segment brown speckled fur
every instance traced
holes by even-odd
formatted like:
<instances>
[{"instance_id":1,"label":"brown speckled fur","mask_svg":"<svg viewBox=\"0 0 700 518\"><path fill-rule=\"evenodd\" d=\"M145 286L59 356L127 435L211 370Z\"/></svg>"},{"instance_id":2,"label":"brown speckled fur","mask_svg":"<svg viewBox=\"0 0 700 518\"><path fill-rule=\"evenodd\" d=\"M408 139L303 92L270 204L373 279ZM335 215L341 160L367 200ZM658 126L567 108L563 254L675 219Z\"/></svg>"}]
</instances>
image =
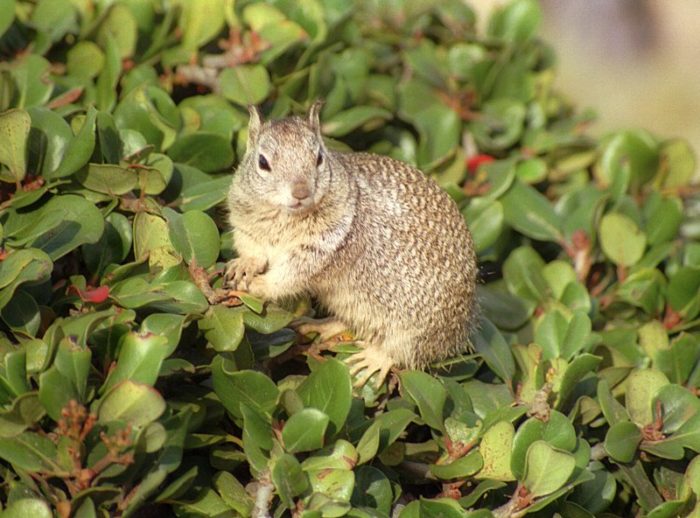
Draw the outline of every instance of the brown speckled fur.
<instances>
[{"instance_id":1,"label":"brown speckled fur","mask_svg":"<svg viewBox=\"0 0 700 518\"><path fill-rule=\"evenodd\" d=\"M464 220L453 201L436 183L414 167L390 158L364 153L340 153L324 149L318 122L318 105L314 105L307 119L296 117L261 124L257 111L251 111L248 149L234 177L228 201L235 245L240 258L231 266L248 275L247 289L255 295L271 300L309 293L367 343L375 345L398 367L420 368L468 349L468 332L474 319L477 268L473 242ZM311 191L309 207L293 213L287 210L292 184L304 183ZM260 152L267 158L271 171L262 171L258 165ZM322 166L316 167L319 151L322 155Z\"/></svg>"}]
</instances>

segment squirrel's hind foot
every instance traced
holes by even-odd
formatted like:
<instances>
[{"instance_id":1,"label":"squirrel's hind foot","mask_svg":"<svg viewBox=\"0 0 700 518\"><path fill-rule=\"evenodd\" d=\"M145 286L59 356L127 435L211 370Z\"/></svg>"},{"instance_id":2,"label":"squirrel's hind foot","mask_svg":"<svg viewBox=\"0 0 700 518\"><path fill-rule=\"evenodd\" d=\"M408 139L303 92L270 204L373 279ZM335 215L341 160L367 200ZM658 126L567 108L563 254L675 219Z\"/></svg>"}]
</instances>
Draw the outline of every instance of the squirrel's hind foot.
<instances>
[{"instance_id":1,"label":"squirrel's hind foot","mask_svg":"<svg viewBox=\"0 0 700 518\"><path fill-rule=\"evenodd\" d=\"M357 377L353 385L360 390L376 373L374 381L375 388L379 388L386 378L395 363L380 346L367 344L358 341L357 344L363 347L363 350L350 356L345 360L350 366L350 373L352 377Z\"/></svg>"},{"instance_id":2,"label":"squirrel's hind foot","mask_svg":"<svg viewBox=\"0 0 700 518\"><path fill-rule=\"evenodd\" d=\"M334 317L330 317L321 319L314 319L307 317L299 317L288 326L301 335L318 334L321 342L327 342L336 337L341 339L346 338L351 339L348 326Z\"/></svg>"}]
</instances>

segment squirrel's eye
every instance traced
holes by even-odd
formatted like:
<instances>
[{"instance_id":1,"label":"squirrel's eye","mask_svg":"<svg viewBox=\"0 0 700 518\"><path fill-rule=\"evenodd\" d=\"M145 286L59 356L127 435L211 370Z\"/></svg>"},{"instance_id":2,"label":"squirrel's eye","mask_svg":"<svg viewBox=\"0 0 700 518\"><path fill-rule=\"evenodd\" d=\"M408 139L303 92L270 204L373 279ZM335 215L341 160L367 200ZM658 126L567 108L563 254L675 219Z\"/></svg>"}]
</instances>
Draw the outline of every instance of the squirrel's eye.
<instances>
[{"instance_id":1,"label":"squirrel's eye","mask_svg":"<svg viewBox=\"0 0 700 518\"><path fill-rule=\"evenodd\" d=\"M323 162L323 157L322 152L319 151L318 154L316 163L317 167L321 166Z\"/></svg>"},{"instance_id":2,"label":"squirrel's eye","mask_svg":"<svg viewBox=\"0 0 700 518\"><path fill-rule=\"evenodd\" d=\"M258 160L258 165L260 169L267 171L271 171L270 165L264 155L260 154L259 153Z\"/></svg>"}]
</instances>

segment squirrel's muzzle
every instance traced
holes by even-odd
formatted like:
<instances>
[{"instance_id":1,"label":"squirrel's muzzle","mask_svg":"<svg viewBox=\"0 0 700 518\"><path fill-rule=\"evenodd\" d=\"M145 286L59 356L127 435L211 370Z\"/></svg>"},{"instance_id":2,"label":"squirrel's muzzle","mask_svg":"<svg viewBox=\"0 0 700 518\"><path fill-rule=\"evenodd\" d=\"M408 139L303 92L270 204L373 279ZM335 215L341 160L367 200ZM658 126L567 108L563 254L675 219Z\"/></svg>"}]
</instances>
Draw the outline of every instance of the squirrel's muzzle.
<instances>
[{"instance_id":1,"label":"squirrel's muzzle","mask_svg":"<svg viewBox=\"0 0 700 518\"><path fill-rule=\"evenodd\" d=\"M306 180L297 180L291 184L289 200L287 205L288 209L294 211L309 208L313 203L313 193L311 188Z\"/></svg>"}]
</instances>

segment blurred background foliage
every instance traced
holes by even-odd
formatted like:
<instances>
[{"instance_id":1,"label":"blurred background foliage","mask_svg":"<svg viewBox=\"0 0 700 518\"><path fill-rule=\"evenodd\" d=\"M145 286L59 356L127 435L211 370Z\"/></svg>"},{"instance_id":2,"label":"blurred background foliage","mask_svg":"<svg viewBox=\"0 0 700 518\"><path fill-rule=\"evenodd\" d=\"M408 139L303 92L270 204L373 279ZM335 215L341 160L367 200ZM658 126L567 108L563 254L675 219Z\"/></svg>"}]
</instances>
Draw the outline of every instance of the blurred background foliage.
<instances>
[{"instance_id":1,"label":"blurred background foliage","mask_svg":"<svg viewBox=\"0 0 700 518\"><path fill-rule=\"evenodd\" d=\"M601 116L591 128L594 135L622 127L645 127L669 136L684 136L696 150L700 145L700 107L696 101L700 83L700 73L694 65L700 58L696 35L700 29L700 5L692 0L665 1L661 0L591 0L587 2L572 0L542 0L543 20L541 34L557 51L557 87L565 92L577 105L593 107ZM506 4L505 0L474 0L473 5L479 14L481 27L491 9Z\"/></svg>"},{"instance_id":2,"label":"blurred background foliage","mask_svg":"<svg viewBox=\"0 0 700 518\"><path fill-rule=\"evenodd\" d=\"M693 151L685 141L631 128L598 138L587 132L592 114L578 111L554 89L555 52L537 36L542 13L535 0L515 0L496 10L479 31L474 10L461 1L195 0L0 0L0 318L0 497L3 517L188 516L467 516L700 516L700 400L700 217ZM481 325L472 338L477 352L435 365L430 373L403 371L388 385L355 393L343 358L355 350L352 342L332 344L334 353L304 355L303 338L286 327L296 316L313 311L310 300L280 308L239 293L222 296L221 269L233 252L220 206L246 141L247 104L259 104L270 118L302 112L317 98L326 99L321 122L332 147L384 153L419 166L453 196L471 227L481 263Z\"/></svg>"}]
</instances>

